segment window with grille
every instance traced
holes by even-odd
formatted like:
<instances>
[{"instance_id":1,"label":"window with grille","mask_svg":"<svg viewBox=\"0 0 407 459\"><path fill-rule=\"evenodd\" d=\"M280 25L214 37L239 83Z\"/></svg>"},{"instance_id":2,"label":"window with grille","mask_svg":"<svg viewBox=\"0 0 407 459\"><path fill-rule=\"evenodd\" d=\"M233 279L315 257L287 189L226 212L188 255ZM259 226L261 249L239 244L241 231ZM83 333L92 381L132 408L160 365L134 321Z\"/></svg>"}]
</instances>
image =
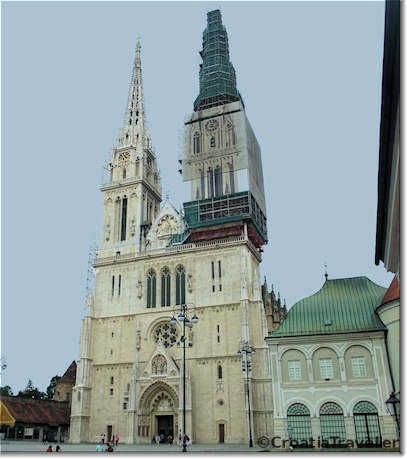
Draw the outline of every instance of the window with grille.
<instances>
[{"instance_id":1,"label":"window with grille","mask_svg":"<svg viewBox=\"0 0 407 459\"><path fill-rule=\"evenodd\" d=\"M288 377L290 381L297 381L302 379L301 365L301 361L288 361Z\"/></svg>"},{"instance_id":2,"label":"window with grille","mask_svg":"<svg viewBox=\"0 0 407 459\"><path fill-rule=\"evenodd\" d=\"M339 438L341 443L346 442L346 433L343 412L342 408L337 404L333 402L327 402L321 406L320 411L320 419L321 433L322 439L325 443L325 446L335 446L335 444L339 443L338 438Z\"/></svg>"},{"instance_id":3,"label":"window with grille","mask_svg":"<svg viewBox=\"0 0 407 459\"><path fill-rule=\"evenodd\" d=\"M320 373L321 379L333 379L334 375L334 372L333 363L332 359L328 358L329 359L320 359L319 361Z\"/></svg>"},{"instance_id":4,"label":"window with grille","mask_svg":"<svg viewBox=\"0 0 407 459\"><path fill-rule=\"evenodd\" d=\"M356 435L357 447L381 447L381 434L377 409L373 404L367 401L361 401L354 406L353 413Z\"/></svg>"},{"instance_id":5,"label":"window with grille","mask_svg":"<svg viewBox=\"0 0 407 459\"><path fill-rule=\"evenodd\" d=\"M297 403L290 406L287 411L287 415L288 435L290 440L294 440L293 446L299 446L298 443L308 442L312 436L312 430L311 426L310 413L308 409L304 404Z\"/></svg>"},{"instance_id":6,"label":"window with grille","mask_svg":"<svg viewBox=\"0 0 407 459\"><path fill-rule=\"evenodd\" d=\"M353 377L366 377L367 375L367 371L365 359L364 357L352 357L351 360L352 373Z\"/></svg>"}]
</instances>

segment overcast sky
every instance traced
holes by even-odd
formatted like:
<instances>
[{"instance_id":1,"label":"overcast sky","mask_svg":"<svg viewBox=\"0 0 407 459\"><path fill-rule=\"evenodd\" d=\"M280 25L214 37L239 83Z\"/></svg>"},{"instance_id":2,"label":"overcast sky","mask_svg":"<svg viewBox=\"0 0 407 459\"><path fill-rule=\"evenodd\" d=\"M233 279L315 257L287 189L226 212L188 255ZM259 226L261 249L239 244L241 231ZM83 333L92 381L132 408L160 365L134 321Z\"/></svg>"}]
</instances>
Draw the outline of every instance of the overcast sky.
<instances>
[{"instance_id":1,"label":"overcast sky","mask_svg":"<svg viewBox=\"0 0 407 459\"><path fill-rule=\"evenodd\" d=\"M3 3L2 52L3 87L2 186L3 207L2 322L2 355L9 364L2 376L2 384L10 384L15 391L24 387L29 377L42 389L53 375L62 373L72 360L77 359L80 327L83 315L89 245L101 236L102 194L99 190L103 164L118 134L124 114L136 40L141 37L146 109L153 142L157 152L165 190L178 208L190 196L177 171L184 122L198 93L199 52L207 11L220 7L229 36L231 59L237 74L237 83L262 151L268 219L269 244L264 252L262 271L290 305L321 288L326 261L330 278L365 275L382 286L389 286L392 276L374 265L377 175L384 12L384 2L182 3Z\"/></svg>"}]
</instances>

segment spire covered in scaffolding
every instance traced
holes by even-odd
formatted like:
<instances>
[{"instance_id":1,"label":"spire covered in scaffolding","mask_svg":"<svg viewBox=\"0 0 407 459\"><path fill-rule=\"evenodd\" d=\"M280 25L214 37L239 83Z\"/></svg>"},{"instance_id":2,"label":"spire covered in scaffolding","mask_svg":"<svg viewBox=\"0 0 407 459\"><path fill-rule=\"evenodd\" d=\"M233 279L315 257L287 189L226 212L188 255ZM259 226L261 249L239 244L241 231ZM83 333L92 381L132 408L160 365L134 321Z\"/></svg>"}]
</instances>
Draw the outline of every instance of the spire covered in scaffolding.
<instances>
[{"instance_id":1,"label":"spire covered in scaffolding","mask_svg":"<svg viewBox=\"0 0 407 459\"><path fill-rule=\"evenodd\" d=\"M234 67L230 61L229 54L228 38L226 30L223 24L220 10L214 10L207 13L207 26L203 33L203 48L200 54L202 58L202 62L199 73L200 87L200 92L194 103L194 111L196 111L215 106L222 105L242 99L236 87L236 79Z\"/></svg>"},{"instance_id":2,"label":"spire covered in scaffolding","mask_svg":"<svg viewBox=\"0 0 407 459\"><path fill-rule=\"evenodd\" d=\"M151 144L151 139L147 128L144 105L142 78L141 55L141 47L140 40L138 40L135 51L135 55L127 105L124 121L119 140L119 147L137 146L141 146L141 148L150 148Z\"/></svg>"}]
</instances>

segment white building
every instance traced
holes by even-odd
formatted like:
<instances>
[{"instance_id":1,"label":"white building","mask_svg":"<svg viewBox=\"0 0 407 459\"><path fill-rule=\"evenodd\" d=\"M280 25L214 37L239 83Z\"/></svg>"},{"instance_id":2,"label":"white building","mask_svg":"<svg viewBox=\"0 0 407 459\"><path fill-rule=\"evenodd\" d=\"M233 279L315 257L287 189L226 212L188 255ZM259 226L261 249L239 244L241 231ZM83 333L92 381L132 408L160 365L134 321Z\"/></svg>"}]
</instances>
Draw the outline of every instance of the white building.
<instances>
[{"instance_id":1,"label":"white building","mask_svg":"<svg viewBox=\"0 0 407 459\"><path fill-rule=\"evenodd\" d=\"M269 361L273 383L274 417L274 435L284 439L292 439L295 447L314 438L316 447L334 443L333 437L337 437L343 443L350 440L360 447L388 441L384 446L390 447L397 438L395 423L386 406L386 401L393 390L386 345L386 328L374 310L381 304L386 289L375 284L366 277L326 280L320 291L296 303L288 312L280 327L266 338L269 348Z\"/></svg>"}]
</instances>

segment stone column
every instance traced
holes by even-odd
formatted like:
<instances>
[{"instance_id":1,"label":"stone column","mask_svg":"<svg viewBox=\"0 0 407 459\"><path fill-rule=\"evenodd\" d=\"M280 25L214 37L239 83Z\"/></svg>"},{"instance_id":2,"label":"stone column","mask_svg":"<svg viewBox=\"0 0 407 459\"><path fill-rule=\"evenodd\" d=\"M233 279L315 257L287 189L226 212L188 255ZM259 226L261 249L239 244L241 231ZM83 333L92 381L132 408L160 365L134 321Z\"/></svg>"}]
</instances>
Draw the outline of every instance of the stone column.
<instances>
[{"instance_id":1,"label":"stone column","mask_svg":"<svg viewBox=\"0 0 407 459\"><path fill-rule=\"evenodd\" d=\"M311 424L312 438L314 439L315 443L314 443L317 448L318 442L319 438L320 439L322 444L321 431L320 422L320 418L318 417L311 417Z\"/></svg>"},{"instance_id":2,"label":"stone column","mask_svg":"<svg viewBox=\"0 0 407 459\"><path fill-rule=\"evenodd\" d=\"M346 435L347 440L350 440L355 441L356 439L356 434L355 429L354 420L353 416L346 416L348 417L344 417L344 419Z\"/></svg>"}]
</instances>

